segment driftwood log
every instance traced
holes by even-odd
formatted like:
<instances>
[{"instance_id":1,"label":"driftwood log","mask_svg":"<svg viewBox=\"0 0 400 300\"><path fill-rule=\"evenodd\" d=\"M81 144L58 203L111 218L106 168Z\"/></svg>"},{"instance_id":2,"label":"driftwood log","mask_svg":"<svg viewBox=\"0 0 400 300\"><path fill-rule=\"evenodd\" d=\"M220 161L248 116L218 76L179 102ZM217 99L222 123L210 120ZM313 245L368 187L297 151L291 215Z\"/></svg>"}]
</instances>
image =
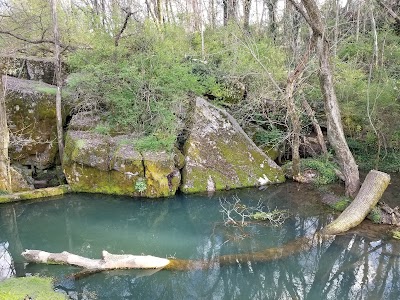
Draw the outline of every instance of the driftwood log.
<instances>
[{"instance_id":1,"label":"driftwood log","mask_svg":"<svg viewBox=\"0 0 400 300\"><path fill-rule=\"evenodd\" d=\"M366 177L357 196L347 208L340 214L338 218L328 225L323 230L323 234L333 235L345 232L361 223L372 209L376 206L390 182L390 175L386 173L374 170L371 170Z\"/></svg>"},{"instance_id":2,"label":"driftwood log","mask_svg":"<svg viewBox=\"0 0 400 300\"><path fill-rule=\"evenodd\" d=\"M25 250L21 255L29 262L52 264L66 264L81 267L88 270L98 270L100 271L118 269L157 269L162 268L169 264L170 260L153 256L129 255L120 255L112 254L104 250L103 250L101 259L92 259L69 253L65 251L60 253L51 253L39 250Z\"/></svg>"},{"instance_id":3,"label":"driftwood log","mask_svg":"<svg viewBox=\"0 0 400 300\"><path fill-rule=\"evenodd\" d=\"M280 247L268 248L258 252L238 254L225 255L209 260L195 260L173 259L167 259L153 256L129 255L121 255L111 254L103 250L101 259L92 259L69 253L70 252L52 253L39 250L26 250L21 254L28 262L35 263L70 265L81 267L84 270L73 275L76 279L95 273L109 270L122 269L149 269L180 270L206 269L226 265L232 265L241 263L271 261L287 257L299 252L306 251L316 244L320 243L321 239L330 238L332 236L321 236L317 234L313 236L300 238L290 242Z\"/></svg>"}]
</instances>

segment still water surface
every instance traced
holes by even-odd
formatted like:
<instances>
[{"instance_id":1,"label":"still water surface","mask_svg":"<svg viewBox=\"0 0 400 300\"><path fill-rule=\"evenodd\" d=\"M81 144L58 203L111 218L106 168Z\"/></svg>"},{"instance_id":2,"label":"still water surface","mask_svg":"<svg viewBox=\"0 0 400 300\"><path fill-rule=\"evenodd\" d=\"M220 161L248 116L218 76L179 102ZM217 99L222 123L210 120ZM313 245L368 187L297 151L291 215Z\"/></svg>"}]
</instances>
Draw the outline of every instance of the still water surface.
<instances>
[{"instance_id":1,"label":"still water surface","mask_svg":"<svg viewBox=\"0 0 400 300\"><path fill-rule=\"evenodd\" d=\"M39 249L51 252L65 251L97 259L103 249L112 253L147 254L163 257L174 257L183 259L208 260L221 255L239 253L250 253L272 247L280 247L297 238L312 235L332 220L332 212L319 202L321 192L310 186L286 183L281 185L271 186L265 190L247 189L217 193L213 195L180 195L169 199L154 200L87 194L73 194L50 200L0 205L0 245L3 261L12 259L12 270L19 276L37 274L56 277L56 289L65 293L72 299L316 299L400 299L400 242L390 238L386 233L387 228L364 225L360 230L317 243L311 250L292 255L284 259L266 262L234 264L203 270L173 271L113 271L95 274L76 281L67 277L80 269L65 266L25 264L20 254L24 249ZM259 201L271 209L290 209L291 217L280 227L251 224L243 230L224 226L219 201L220 197L230 200L235 196L239 197L245 205L256 206ZM387 195L395 195L392 190Z\"/></svg>"}]
</instances>

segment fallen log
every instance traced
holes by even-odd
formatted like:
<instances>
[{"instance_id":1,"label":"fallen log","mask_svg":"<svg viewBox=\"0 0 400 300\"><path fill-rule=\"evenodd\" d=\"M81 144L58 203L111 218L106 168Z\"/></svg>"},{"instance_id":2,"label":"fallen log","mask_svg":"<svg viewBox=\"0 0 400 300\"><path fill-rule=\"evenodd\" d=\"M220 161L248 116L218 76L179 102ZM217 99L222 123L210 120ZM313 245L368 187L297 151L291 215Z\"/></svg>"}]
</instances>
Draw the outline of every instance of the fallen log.
<instances>
[{"instance_id":1,"label":"fallen log","mask_svg":"<svg viewBox=\"0 0 400 300\"><path fill-rule=\"evenodd\" d=\"M170 260L153 256L129 255L120 255L112 254L104 250L103 250L101 259L92 259L69 253L65 251L60 253L51 253L39 250L25 250L21 255L29 262L52 264L64 264L76 266L89 270L96 270L100 271L118 269L157 269L162 268L169 264Z\"/></svg>"},{"instance_id":2,"label":"fallen log","mask_svg":"<svg viewBox=\"0 0 400 300\"><path fill-rule=\"evenodd\" d=\"M320 243L321 239L330 238L332 236L322 236L318 234L313 236L300 238L290 242L280 247L268 248L258 252L238 254L225 255L209 260L168 259L147 255L115 255L103 250L101 259L92 259L73 254L65 251L60 253L51 253L39 250L26 250L21 254L28 262L33 263L55 264L76 266L84 269L72 276L76 279L96 273L109 270L124 269L160 269L177 271L200 269L207 269L215 267L252 262L260 262L276 260L310 249L315 244Z\"/></svg>"},{"instance_id":3,"label":"fallen log","mask_svg":"<svg viewBox=\"0 0 400 300\"><path fill-rule=\"evenodd\" d=\"M368 174L363 183L359 192L356 197L348 207L340 214L338 218L328 225L322 230L322 233L328 235L333 235L343 233L360 224L379 201L387 187L390 181L390 175L386 173L375 170L371 170Z\"/></svg>"}]
</instances>

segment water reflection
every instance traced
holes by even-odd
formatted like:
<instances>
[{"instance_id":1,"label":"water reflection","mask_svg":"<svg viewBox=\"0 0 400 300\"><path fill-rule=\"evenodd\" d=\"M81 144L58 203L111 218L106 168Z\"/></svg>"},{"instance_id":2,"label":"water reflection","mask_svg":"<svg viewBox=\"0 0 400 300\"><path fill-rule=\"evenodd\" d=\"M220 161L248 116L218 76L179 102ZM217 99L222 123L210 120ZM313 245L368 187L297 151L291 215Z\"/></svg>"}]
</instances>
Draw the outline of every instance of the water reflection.
<instances>
[{"instance_id":1,"label":"water reflection","mask_svg":"<svg viewBox=\"0 0 400 300\"><path fill-rule=\"evenodd\" d=\"M8 242L0 242L0 281L12 277L16 274L14 265L13 260L8 250L9 244Z\"/></svg>"},{"instance_id":2,"label":"water reflection","mask_svg":"<svg viewBox=\"0 0 400 300\"><path fill-rule=\"evenodd\" d=\"M205 270L171 271L162 270L154 273L146 271L113 271L95 274L75 281L68 276L80 270L72 267L48 265L31 265L17 270L17 276L35 273L56 277L56 288L65 292L72 299L347 299L400 299L399 257L400 243L394 240L385 239L385 233L359 229L355 232L325 240L314 237L312 247L302 252L287 246L290 242L306 236L311 237L334 218L323 207L312 201L320 196L317 191L308 190L298 193L297 186L283 185L264 192L249 190L224 193L224 197L230 197L233 193L248 203L256 203L260 200L272 208L290 208L293 214L282 227L263 226L256 224L248 227L249 237L244 239L234 239L235 229L222 227L222 218L219 212L218 194L211 198L198 196L180 197L158 201L133 201L127 198L113 198L97 195L70 195L58 201L22 203L0 206L0 249L5 249L11 266L23 266L20 254L24 248L59 252L65 250L89 257L98 257L103 248L113 253L151 254L163 257L170 255L180 258L211 261L220 256L235 253L249 253L249 259L238 263L233 259L229 265L217 265ZM270 247L281 247L292 254L280 260L254 262L250 254ZM307 199L307 203L298 199L299 195ZM15 268L7 269L15 274Z\"/></svg>"}]
</instances>

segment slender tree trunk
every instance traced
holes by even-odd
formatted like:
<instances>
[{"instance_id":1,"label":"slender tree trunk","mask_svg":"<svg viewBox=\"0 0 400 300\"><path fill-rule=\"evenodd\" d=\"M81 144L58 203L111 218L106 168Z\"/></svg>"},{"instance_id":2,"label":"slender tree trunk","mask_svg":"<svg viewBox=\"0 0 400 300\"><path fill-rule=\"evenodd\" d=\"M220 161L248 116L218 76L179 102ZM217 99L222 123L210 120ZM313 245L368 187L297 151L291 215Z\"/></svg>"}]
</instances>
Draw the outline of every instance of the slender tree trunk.
<instances>
[{"instance_id":1,"label":"slender tree trunk","mask_svg":"<svg viewBox=\"0 0 400 300\"><path fill-rule=\"evenodd\" d=\"M346 195L354 198L358 192L360 184L358 167L346 141L342 125L340 111L334 88L333 79L333 74L330 62L330 49L328 41L326 37L321 14L314 0L302 0L306 12L294 0L290 0L295 7L303 16L312 29L316 42L320 65L319 72L320 84L323 95L325 106L325 112L327 119L328 139L335 152L336 157L338 161L345 179L345 185Z\"/></svg>"},{"instance_id":2,"label":"slender tree trunk","mask_svg":"<svg viewBox=\"0 0 400 300\"><path fill-rule=\"evenodd\" d=\"M216 18L215 5L215 1L213 0L209 0L209 15L208 19L212 28L215 28L216 26Z\"/></svg>"},{"instance_id":3,"label":"slender tree trunk","mask_svg":"<svg viewBox=\"0 0 400 300\"><path fill-rule=\"evenodd\" d=\"M378 43L378 37L377 32L375 19L374 15L373 10L371 7L370 9L371 25L374 39L372 40L374 41L373 46L373 61L376 68L378 65L378 58L379 54Z\"/></svg>"},{"instance_id":4,"label":"slender tree trunk","mask_svg":"<svg viewBox=\"0 0 400 300\"><path fill-rule=\"evenodd\" d=\"M157 13L157 17L159 25L162 25L163 23L163 18L162 5L161 1L163 0L156 0Z\"/></svg>"},{"instance_id":5,"label":"slender tree trunk","mask_svg":"<svg viewBox=\"0 0 400 300\"><path fill-rule=\"evenodd\" d=\"M307 114L310 118L313 125L315 131L317 135L317 139L322 151L322 153L326 155L328 153L327 148L322 131L318 121L315 116L315 112L314 111L306 99L303 99L302 104Z\"/></svg>"},{"instance_id":6,"label":"slender tree trunk","mask_svg":"<svg viewBox=\"0 0 400 300\"><path fill-rule=\"evenodd\" d=\"M269 17L269 30L274 40L276 40L277 34L277 22L276 18L277 10L277 0L267 0L268 13Z\"/></svg>"},{"instance_id":7,"label":"slender tree trunk","mask_svg":"<svg viewBox=\"0 0 400 300\"><path fill-rule=\"evenodd\" d=\"M360 20L361 8L361 4L359 1L357 4L357 13L356 30L356 41L357 43L359 39L360 29Z\"/></svg>"},{"instance_id":8,"label":"slender tree trunk","mask_svg":"<svg viewBox=\"0 0 400 300\"><path fill-rule=\"evenodd\" d=\"M243 22L244 29L248 31L249 30L250 18L251 0L244 0L243 9L244 9L243 14L244 12L244 24Z\"/></svg>"},{"instance_id":9,"label":"slender tree trunk","mask_svg":"<svg viewBox=\"0 0 400 300\"><path fill-rule=\"evenodd\" d=\"M359 190L360 183L358 167L352 154L348 146L343 130L340 111L334 88L332 71L329 60L329 46L327 41L321 37L318 37L317 45L320 63L320 83L324 98L325 104L325 112L327 117L328 139L335 152L335 154L339 162L343 174L345 178L345 185L346 195L354 198Z\"/></svg>"},{"instance_id":10,"label":"slender tree trunk","mask_svg":"<svg viewBox=\"0 0 400 300\"><path fill-rule=\"evenodd\" d=\"M333 54L334 57L336 57L337 53L337 49L339 33L339 21L340 5L339 0L336 0L335 3L335 9L336 7L335 14L335 20L334 37Z\"/></svg>"},{"instance_id":11,"label":"slender tree trunk","mask_svg":"<svg viewBox=\"0 0 400 300\"><path fill-rule=\"evenodd\" d=\"M61 104L62 98L62 83L61 66L60 43L57 13L56 0L51 0L51 8L53 27L54 43L55 47L54 60L56 79L57 88L56 97L56 113L57 131L58 147L61 164L63 160L64 141L63 143L63 131L62 112L62 108Z\"/></svg>"},{"instance_id":12,"label":"slender tree trunk","mask_svg":"<svg viewBox=\"0 0 400 300\"><path fill-rule=\"evenodd\" d=\"M9 132L7 122L7 116L5 100L6 92L6 76L2 76L0 80L0 191L6 191L10 192L11 188L10 165L8 153L9 141Z\"/></svg>"}]
</instances>

